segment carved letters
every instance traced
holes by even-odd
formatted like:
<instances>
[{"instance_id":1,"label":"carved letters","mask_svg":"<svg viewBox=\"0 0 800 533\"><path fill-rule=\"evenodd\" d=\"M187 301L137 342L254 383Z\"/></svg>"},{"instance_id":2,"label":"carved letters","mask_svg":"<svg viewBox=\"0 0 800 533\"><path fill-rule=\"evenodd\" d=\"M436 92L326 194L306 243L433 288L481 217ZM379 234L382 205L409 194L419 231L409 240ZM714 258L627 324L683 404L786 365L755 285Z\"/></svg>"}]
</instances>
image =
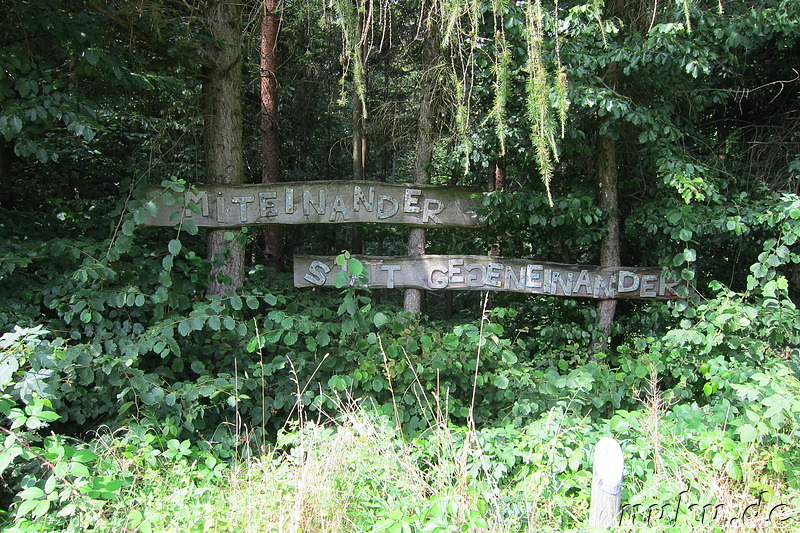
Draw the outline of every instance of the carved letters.
<instances>
[{"instance_id":1,"label":"carved letters","mask_svg":"<svg viewBox=\"0 0 800 533\"><path fill-rule=\"evenodd\" d=\"M181 222L182 217L191 218L197 226L221 228L275 224L341 223L386 223L430 227L476 227L482 224L475 213L476 207L472 195L481 191L461 188L373 182L329 181L325 182L303 182L256 185L204 187L183 193L183 203L168 205L161 200L160 191L154 189L148 193L158 207L158 213L147 220L147 224L157 226L173 226Z\"/></svg>"},{"instance_id":2,"label":"carved letters","mask_svg":"<svg viewBox=\"0 0 800 533\"><path fill-rule=\"evenodd\" d=\"M318 181L253 185L204 187L185 192L177 201L172 193L156 190L149 191L148 195L158 209L146 222L151 226L174 226L190 219L199 227L222 228L273 224L344 223L386 223L428 227L477 227L483 223L476 214L477 207L473 197L481 191L461 188L361 181ZM669 280L659 268L576 266L527 260L477 256L438 256L424 255L417 257L359 257L366 267L369 286L377 288L400 288L510 291L534 294L606 299L614 298L677 299L677 289L686 283ZM296 256L294 263L295 287L333 286L334 275L342 267L335 266L333 257Z\"/></svg>"},{"instance_id":3,"label":"carved letters","mask_svg":"<svg viewBox=\"0 0 800 533\"><path fill-rule=\"evenodd\" d=\"M660 268L579 266L482 256L440 256L429 255L417 257L357 257L365 265L369 288L415 288L427 290L445 289L510 291L536 294L606 299L613 298L675 299L679 283L668 279ZM334 257L295 256L294 263L295 287L333 286L334 273L342 268L334 265Z\"/></svg>"}]
</instances>

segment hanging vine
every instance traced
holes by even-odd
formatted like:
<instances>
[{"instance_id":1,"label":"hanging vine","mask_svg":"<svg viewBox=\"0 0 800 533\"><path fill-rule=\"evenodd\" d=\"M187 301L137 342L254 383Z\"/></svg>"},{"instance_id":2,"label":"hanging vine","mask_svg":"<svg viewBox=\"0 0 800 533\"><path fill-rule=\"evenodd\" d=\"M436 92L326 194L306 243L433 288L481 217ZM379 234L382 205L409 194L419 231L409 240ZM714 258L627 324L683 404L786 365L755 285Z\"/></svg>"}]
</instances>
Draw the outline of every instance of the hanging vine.
<instances>
[{"instance_id":1,"label":"hanging vine","mask_svg":"<svg viewBox=\"0 0 800 533\"><path fill-rule=\"evenodd\" d=\"M493 59L492 107L488 115L500 148L500 156L505 154L508 129L508 102L513 93L514 69L511 46L506 30L506 22L511 6L507 0L424 0L419 3L418 35L432 24L436 25L443 57L449 58L449 74L438 78L448 85L454 125L466 155L465 160L468 164L473 146L471 139L473 130L472 111L476 78L476 58L490 49L495 51ZM545 19L541 0L528 0L526 8L523 34L527 51L525 92L526 118L538 168L551 203L550 182L557 157L557 140L564 134L568 105L566 72L560 62L557 33L555 38L556 66L549 69L545 57ZM391 10L399 8L388 0L381 0L377 9L371 0L330 0L343 34L343 63L346 77L352 71L352 82L366 112L365 62L367 55L363 51L364 42L369 43L372 36L390 31ZM481 24L485 17L493 17L493 33L481 36ZM376 19L375 12L381 13Z\"/></svg>"}]
</instances>

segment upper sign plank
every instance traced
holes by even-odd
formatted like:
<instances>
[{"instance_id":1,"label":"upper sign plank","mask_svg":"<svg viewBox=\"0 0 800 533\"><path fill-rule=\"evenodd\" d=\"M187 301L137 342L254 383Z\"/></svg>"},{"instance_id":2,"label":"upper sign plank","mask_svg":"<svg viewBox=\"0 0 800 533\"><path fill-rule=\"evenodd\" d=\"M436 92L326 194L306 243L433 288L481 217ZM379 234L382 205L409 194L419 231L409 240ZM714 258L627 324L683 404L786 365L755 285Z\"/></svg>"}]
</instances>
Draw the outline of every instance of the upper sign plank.
<instances>
[{"instance_id":1,"label":"upper sign plank","mask_svg":"<svg viewBox=\"0 0 800 533\"><path fill-rule=\"evenodd\" d=\"M438 290L443 289L507 291L546 295L606 299L677 299L677 287L684 284L669 279L660 267L606 267L549 263L529 260L467 255L425 255L413 257L376 257L356 256L366 268L368 286L374 288L414 288L426 290ZM335 273L343 268L334 264L335 257L294 256L294 283L296 287L334 286Z\"/></svg>"},{"instance_id":2,"label":"upper sign plank","mask_svg":"<svg viewBox=\"0 0 800 533\"><path fill-rule=\"evenodd\" d=\"M146 224L156 226L173 226L180 223L183 218L191 219L200 227L227 228L273 224L348 223L377 223L400 224L425 227L477 227L483 224L476 213L477 206L471 195L481 192L476 189L360 181L312 181L233 186L207 186L183 193L183 202L179 200L172 205L166 205L161 199L162 190L148 190L148 196L157 206L157 214L148 218Z\"/></svg>"}]
</instances>

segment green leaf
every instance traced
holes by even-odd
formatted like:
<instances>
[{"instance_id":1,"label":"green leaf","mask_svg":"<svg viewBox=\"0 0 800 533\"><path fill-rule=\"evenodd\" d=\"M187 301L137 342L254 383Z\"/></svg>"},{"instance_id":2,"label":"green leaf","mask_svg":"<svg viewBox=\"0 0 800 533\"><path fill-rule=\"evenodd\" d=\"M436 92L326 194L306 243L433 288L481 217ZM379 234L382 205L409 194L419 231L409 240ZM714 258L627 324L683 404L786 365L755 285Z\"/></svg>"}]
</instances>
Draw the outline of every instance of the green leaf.
<instances>
[{"instance_id":1,"label":"green leaf","mask_svg":"<svg viewBox=\"0 0 800 533\"><path fill-rule=\"evenodd\" d=\"M172 278L169 272L162 270L159 274L158 278L159 282L162 286L156 289L156 294L163 299L160 301L165 301L169 295L167 288L172 286Z\"/></svg>"},{"instance_id":2,"label":"green leaf","mask_svg":"<svg viewBox=\"0 0 800 533\"><path fill-rule=\"evenodd\" d=\"M751 267L751 271L752 271L755 278L762 278L766 276L769 268L765 265L760 263L756 263Z\"/></svg>"},{"instance_id":3,"label":"green leaf","mask_svg":"<svg viewBox=\"0 0 800 533\"><path fill-rule=\"evenodd\" d=\"M500 389L504 389L508 388L509 384L509 380L508 380L507 376L500 374L502 375L496 375L493 381L495 386Z\"/></svg>"},{"instance_id":4,"label":"green leaf","mask_svg":"<svg viewBox=\"0 0 800 533\"><path fill-rule=\"evenodd\" d=\"M133 220L129 219L123 223L121 230L123 235L130 236L134 235L134 230L136 226Z\"/></svg>"},{"instance_id":5,"label":"green leaf","mask_svg":"<svg viewBox=\"0 0 800 533\"><path fill-rule=\"evenodd\" d=\"M330 337L327 331L321 330L316 334L315 339L319 346L327 346L330 342Z\"/></svg>"},{"instance_id":6,"label":"green leaf","mask_svg":"<svg viewBox=\"0 0 800 533\"><path fill-rule=\"evenodd\" d=\"M52 422L57 420L61 417L59 414L53 411L41 411L34 416L39 419L46 422Z\"/></svg>"},{"instance_id":7,"label":"green leaf","mask_svg":"<svg viewBox=\"0 0 800 533\"><path fill-rule=\"evenodd\" d=\"M11 351L4 353L0 359L0 387L5 388L5 385L12 381L13 373L19 369L19 361Z\"/></svg>"},{"instance_id":8,"label":"green leaf","mask_svg":"<svg viewBox=\"0 0 800 533\"><path fill-rule=\"evenodd\" d=\"M231 307L235 310L239 311L243 308L243 304L242 300L240 296L234 294L231 298L230 301Z\"/></svg>"},{"instance_id":9,"label":"green leaf","mask_svg":"<svg viewBox=\"0 0 800 533\"><path fill-rule=\"evenodd\" d=\"M678 210L672 210L667 214L667 218L668 222L674 225L678 223L683 217L682 211Z\"/></svg>"},{"instance_id":10,"label":"green leaf","mask_svg":"<svg viewBox=\"0 0 800 533\"><path fill-rule=\"evenodd\" d=\"M25 516L33 511L42 500L36 499L27 499L22 502L17 509L16 516L20 518Z\"/></svg>"},{"instance_id":11,"label":"green leaf","mask_svg":"<svg viewBox=\"0 0 800 533\"><path fill-rule=\"evenodd\" d=\"M86 60L89 64L93 66L97 64L99 60L100 55L97 50L92 48L89 48L84 51L83 55Z\"/></svg>"},{"instance_id":12,"label":"green leaf","mask_svg":"<svg viewBox=\"0 0 800 533\"><path fill-rule=\"evenodd\" d=\"M144 206L147 211L150 215L154 217L157 216L158 212L158 206L154 201L150 200L145 203Z\"/></svg>"},{"instance_id":13,"label":"green leaf","mask_svg":"<svg viewBox=\"0 0 800 533\"><path fill-rule=\"evenodd\" d=\"M349 277L348 272L341 270L343 271L338 271L334 277L334 286L337 288L342 288L348 283Z\"/></svg>"},{"instance_id":14,"label":"green leaf","mask_svg":"<svg viewBox=\"0 0 800 533\"><path fill-rule=\"evenodd\" d=\"M774 297L775 296L776 286L776 282L775 280L771 280L765 284L763 288L763 292L764 296L770 297Z\"/></svg>"},{"instance_id":15,"label":"green leaf","mask_svg":"<svg viewBox=\"0 0 800 533\"><path fill-rule=\"evenodd\" d=\"M449 333L443 336L442 343L443 347L447 350L452 351L458 349L459 343L457 335Z\"/></svg>"},{"instance_id":16,"label":"green leaf","mask_svg":"<svg viewBox=\"0 0 800 533\"><path fill-rule=\"evenodd\" d=\"M55 489L57 485L58 478L54 475L51 474L45 482L44 487L44 492L48 494L52 493Z\"/></svg>"},{"instance_id":17,"label":"green leaf","mask_svg":"<svg viewBox=\"0 0 800 533\"><path fill-rule=\"evenodd\" d=\"M131 401L129 401L122 405L119 409L118 415L122 415L128 411L131 407L135 405L135 402Z\"/></svg>"},{"instance_id":18,"label":"green leaf","mask_svg":"<svg viewBox=\"0 0 800 533\"><path fill-rule=\"evenodd\" d=\"M347 262L347 268L353 276L359 276L364 272L364 267L362 263L358 259L354 258L350 258Z\"/></svg>"},{"instance_id":19,"label":"green leaf","mask_svg":"<svg viewBox=\"0 0 800 533\"><path fill-rule=\"evenodd\" d=\"M182 246L181 241L177 239L173 239L169 242L168 246L168 250L170 254L174 256L180 253Z\"/></svg>"},{"instance_id":20,"label":"green leaf","mask_svg":"<svg viewBox=\"0 0 800 533\"><path fill-rule=\"evenodd\" d=\"M258 308L259 307L259 303L258 299L252 296L248 296L246 299L246 304L249 309L254 310Z\"/></svg>"},{"instance_id":21,"label":"green leaf","mask_svg":"<svg viewBox=\"0 0 800 533\"><path fill-rule=\"evenodd\" d=\"M90 477L91 475L90 471L87 466L81 463L76 462L71 464L69 469L71 474L78 477Z\"/></svg>"},{"instance_id":22,"label":"green leaf","mask_svg":"<svg viewBox=\"0 0 800 533\"><path fill-rule=\"evenodd\" d=\"M318 347L317 342L314 338L309 336L310 337L305 337L305 341L306 347L310 352L314 352L316 351Z\"/></svg>"},{"instance_id":23,"label":"green leaf","mask_svg":"<svg viewBox=\"0 0 800 533\"><path fill-rule=\"evenodd\" d=\"M18 497L23 500L34 500L39 499L45 496L45 493L43 489L37 486L32 486L25 489L18 494Z\"/></svg>"},{"instance_id":24,"label":"green leaf","mask_svg":"<svg viewBox=\"0 0 800 533\"><path fill-rule=\"evenodd\" d=\"M379 328L389 323L391 319L387 315L381 312L375 314L373 319L374 325Z\"/></svg>"},{"instance_id":25,"label":"green leaf","mask_svg":"<svg viewBox=\"0 0 800 533\"><path fill-rule=\"evenodd\" d=\"M6 470L13 460L15 456L8 451L3 451L0 455L0 475Z\"/></svg>"},{"instance_id":26,"label":"green leaf","mask_svg":"<svg viewBox=\"0 0 800 533\"><path fill-rule=\"evenodd\" d=\"M429 352L433 345L433 341L430 335L422 335L419 340L420 344L421 344L424 351Z\"/></svg>"},{"instance_id":27,"label":"green leaf","mask_svg":"<svg viewBox=\"0 0 800 533\"><path fill-rule=\"evenodd\" d=\"M178 324L178 333L182 336L187 336L192 330L192 328L188 321L183 321Z\"/></svg>"},{"instance_id":28,"label":"green leaf","mask_svg":"<svg viewBox=\"0 0 800 533\"><path fill-rule=\"evenodd\" d=\"M8 122L9 127L12 133L17 134L22 130L23 124L20 118L16 116L12 116Z\"/></svg>"},{"instance_id":29,"label":"green leaf","mask_svg":"<svg viewBox=\"0 0 800 533\"><path fill-rule=\"evenodd\" d=\"M508 350L504 350L501 355L502 359L506 364L510 364L511 365L515 364L518 360L517 356L512 352Z\"/></svg>"},{"instance_id":30,"label":"green leaf","mask_svg":"<svg viewBox=\"0 0 800 533\"><path fill-rule=\"evenodd\" d=\"M183 222L182 227L184 231L191 235L197 235L199 230L197 224L191 219L186 218Z\"/></svg>"},{"instance_id":31,"label":"green leaf","mask_svg":"<svg viewBox=\"0 0 800 533\"><path fill-rule=\"evenodd\" d=\"M255 337L251 338L246 347L246 351L249 353L253 353L254 352L258 349L260 344L260 340L258 336L253 336Z\"/></svg>"},{"instance_id":32,"label":"green leaf","mask_svg":"<svg viewBox=\"0 0 800 533\"><path fill-rule=\"evenodd\" d=\"M85 463L93 461L97 458L96 454L90 450L86 449L78 449L72 457L73 460L81 463Z\"/></svg>"},{"instance_id":33,"label":"green leaf","mask_svg":"<svg viewBox=\"0 0 800 533\"><path fill-rule=\"evenodd\" d=\"M740 437L742 443L750 443L756 441L758 436L758 432L756 428L751 424L743 424L737 431Z\"/></svg>"}]
</instances>

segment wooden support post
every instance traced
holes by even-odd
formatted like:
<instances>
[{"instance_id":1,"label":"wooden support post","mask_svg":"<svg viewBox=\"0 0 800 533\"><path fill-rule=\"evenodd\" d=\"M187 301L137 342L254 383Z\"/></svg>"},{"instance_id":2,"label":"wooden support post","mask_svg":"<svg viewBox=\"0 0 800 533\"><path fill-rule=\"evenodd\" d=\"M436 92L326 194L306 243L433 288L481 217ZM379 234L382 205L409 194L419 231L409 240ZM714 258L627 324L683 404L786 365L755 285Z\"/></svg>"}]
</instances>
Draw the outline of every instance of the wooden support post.
<instances>
[{"instance_id":1,"label":"wooden support post","mask_svg":"<svg viewBox=\"0 0 800 533\"><path fill-rule=\"evenodd\" d=\"M593 476L589 522L589 526L606 528L614 526L619 514L621 498L621 491L624 465L622 452L617 441L609 437L604 437L596 444L593 462Z\"/></svg>"}]
</instances>

